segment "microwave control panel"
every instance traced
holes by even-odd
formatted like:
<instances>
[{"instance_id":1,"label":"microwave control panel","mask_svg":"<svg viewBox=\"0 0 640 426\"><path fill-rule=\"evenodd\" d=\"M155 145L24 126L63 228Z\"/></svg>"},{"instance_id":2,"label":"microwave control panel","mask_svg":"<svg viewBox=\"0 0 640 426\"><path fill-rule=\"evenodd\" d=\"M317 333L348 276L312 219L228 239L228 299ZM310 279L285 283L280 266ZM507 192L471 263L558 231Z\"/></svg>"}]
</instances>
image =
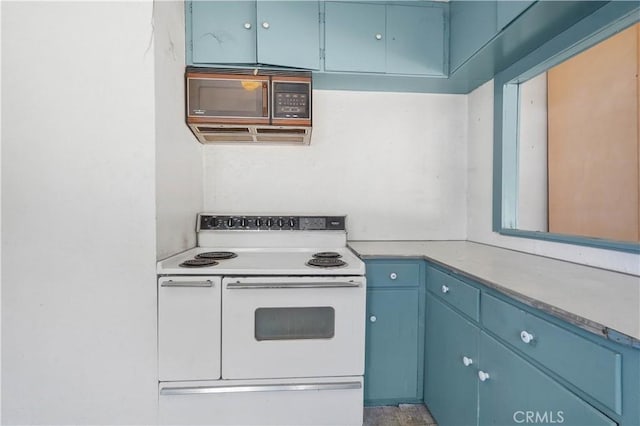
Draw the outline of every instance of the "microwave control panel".
<instances>
[{"instance_id":1,"label":"microwave control panel","mask_svg":"<svg viewBox=\"0 0 640 426\"><path fill-rule=\"evenodd\" d=\"M276 118L299 118L308 119L310 116L310 86L308 83L286 82L274 82L273 89L273 116Z\"/></svg>"}]
</instances>

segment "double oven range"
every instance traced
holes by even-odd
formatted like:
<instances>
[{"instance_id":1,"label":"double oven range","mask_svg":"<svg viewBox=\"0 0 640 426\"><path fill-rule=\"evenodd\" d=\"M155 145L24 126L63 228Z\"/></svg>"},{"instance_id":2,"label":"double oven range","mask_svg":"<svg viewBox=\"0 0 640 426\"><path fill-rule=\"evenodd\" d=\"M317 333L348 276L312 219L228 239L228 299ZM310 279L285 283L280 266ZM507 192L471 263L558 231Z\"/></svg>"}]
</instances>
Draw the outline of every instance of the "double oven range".
<instances>
[{"instance_id":1,"label":"double oven range","mask_svg":"<svg viewBox=\"0 0 640 426\"><path fill-rule=\"evenodd\" d=\"M345 216L272 216L199 214L197 220L198 247L158 262L158 321L160 422L164 424L276 425L362 425L366 287L364 263L346 246Z\"/></svg>"}]
</instances>

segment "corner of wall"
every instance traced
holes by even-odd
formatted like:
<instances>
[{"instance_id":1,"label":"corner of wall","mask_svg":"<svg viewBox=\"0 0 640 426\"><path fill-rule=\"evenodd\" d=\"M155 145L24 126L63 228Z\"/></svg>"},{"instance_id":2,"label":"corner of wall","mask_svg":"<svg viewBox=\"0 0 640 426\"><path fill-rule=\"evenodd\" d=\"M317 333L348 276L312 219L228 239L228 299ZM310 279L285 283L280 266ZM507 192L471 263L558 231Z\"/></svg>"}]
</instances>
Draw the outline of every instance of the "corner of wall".
<instances>
[{"instance_id":1,"label":"corner of wall","mask_svg":"<svg viewBox=\"0 0 640 426\"><path fill-rule=\"evenodd\" d=\"M192 247L196 244L194 228L195 214L203 209L203 171L202 146L197 142L184 122L184 103L185 33L184 0L154 2L154 44L155 64L156 156L156 210L157 258L161 259L175 253Z\"/></svg>"}]
</instances>

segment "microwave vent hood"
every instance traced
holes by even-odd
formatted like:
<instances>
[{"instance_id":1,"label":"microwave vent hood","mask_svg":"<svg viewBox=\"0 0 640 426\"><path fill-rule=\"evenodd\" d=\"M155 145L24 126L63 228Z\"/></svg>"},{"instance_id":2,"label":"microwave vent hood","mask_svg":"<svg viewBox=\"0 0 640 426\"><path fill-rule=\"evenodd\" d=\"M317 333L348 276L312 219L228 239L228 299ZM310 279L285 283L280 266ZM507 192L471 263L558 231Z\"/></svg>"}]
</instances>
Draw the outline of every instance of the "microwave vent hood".
<instances>
[{"instance_id":1,"label":"microwave vent hood","mask_svg":"<svg viewBox=\"0 0 640 426\"><path fill-rule=\"evenodd\" d=\"M237 69L187 67L185 75L186 81L186 123L201 144L225 143L230 144L283 144L306 145L310 143L312 128L312 94L311 73L306 71Z\"/></svg>"}]
</instances>

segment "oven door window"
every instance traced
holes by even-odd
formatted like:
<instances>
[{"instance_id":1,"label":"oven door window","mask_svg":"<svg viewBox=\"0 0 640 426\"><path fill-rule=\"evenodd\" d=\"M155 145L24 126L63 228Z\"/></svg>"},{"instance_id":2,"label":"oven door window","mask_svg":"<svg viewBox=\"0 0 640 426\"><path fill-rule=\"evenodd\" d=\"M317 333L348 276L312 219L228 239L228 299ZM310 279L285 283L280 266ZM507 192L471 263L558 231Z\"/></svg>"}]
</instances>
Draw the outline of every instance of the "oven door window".
<instances>
[{"instance_id":1,"label":"oven door window","mask_svg":"<svg viewBox=\"0 0 640 426\"><path fill-rule=\"evenodd\" d=\"M255 338L257 341L280 340L321 339L330 339L334 337L335 331L335 311L333 307L304 307L284 308L279 307L275 308L259 308L255 310Z\"/></svg>"}]
</instances>

